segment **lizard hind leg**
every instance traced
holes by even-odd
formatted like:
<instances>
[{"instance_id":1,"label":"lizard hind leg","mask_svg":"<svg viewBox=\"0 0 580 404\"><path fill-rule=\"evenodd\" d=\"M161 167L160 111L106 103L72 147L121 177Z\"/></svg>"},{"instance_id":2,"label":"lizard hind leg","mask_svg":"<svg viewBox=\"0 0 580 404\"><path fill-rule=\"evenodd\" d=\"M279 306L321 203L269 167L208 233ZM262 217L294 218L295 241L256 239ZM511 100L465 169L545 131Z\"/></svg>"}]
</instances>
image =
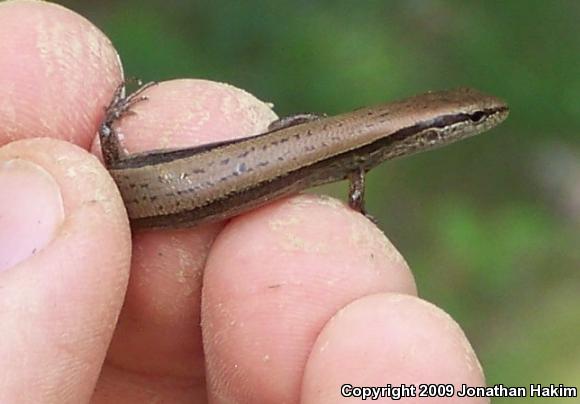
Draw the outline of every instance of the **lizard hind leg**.
<instances>
[{"instance_id":1,"label":"lizard hind leg","mask_svg":"<svg viewBox=\"0 0 580 404\"><path fill-rule=\"evenodd\" d=\"M140 86L136 91L125 97L125 82L121 83L116 89L112 100L105 110L105 117L104 122L111 125L116 121L128 114L134 113L130 109L136 104L148 99L148 97L143 95L143 92L149 88L157 84L158 83L152 81Z\"/></svg>"},{"instance_id":2,"label":"lizard hind leg","mask_svg":"<svg viewBox=\"0 0 580 404\"><path fill-rule=\"evenodd\" d=\"M125 97L125 82L121 82L115 90L111 102L105 109L105 115L99 129L99 136L103 158L106 167L113 167L115 163L123 159L126 155L119 141L119 135L113 126L115 122L126 116L135 113L130 109L137 103L147 100L147 96L142 95L145 90L156 84L156 82L149 82L141 86L134 92Z\"/></svg>"}]
</instances>

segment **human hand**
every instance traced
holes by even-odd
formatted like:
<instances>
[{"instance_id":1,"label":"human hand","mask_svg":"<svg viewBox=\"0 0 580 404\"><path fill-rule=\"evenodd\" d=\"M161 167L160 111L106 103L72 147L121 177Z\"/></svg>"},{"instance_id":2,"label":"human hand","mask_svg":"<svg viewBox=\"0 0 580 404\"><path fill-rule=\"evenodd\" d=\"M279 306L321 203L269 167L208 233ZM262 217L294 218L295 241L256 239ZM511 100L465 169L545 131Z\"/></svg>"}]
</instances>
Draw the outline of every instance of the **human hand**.
<instances>
[{"instance_id":1,"label":"human hand","mask_svg":"<svg viewBox=\"0 0 580 404\"><path fill-rule=\"evenodd\" d=\"M115 51L104 35L82 17L54 4L25 1L0 2L0 145L0 223L0 375L0 402L171 402L261 402L339 402L341 385L370 386L428 383L483 385L483 375L473 351L456 323L438 308L417 298L413 276L400 254L372 223L333 199L302 195L277 202L229 221L182 230L138 231L131 237L123 204L107 171L89 152L101 117L122 75ZM132 152L169 147L179 147L259 133L275 118L268 106L243 91L222 84L199 80L174 80L149 89L149 100L134 107L136 114L119 122L128 149ZM434 404L444 399L425 398ZM97 143L91 149L98 155Z\"/></svg>"}]
</instances>

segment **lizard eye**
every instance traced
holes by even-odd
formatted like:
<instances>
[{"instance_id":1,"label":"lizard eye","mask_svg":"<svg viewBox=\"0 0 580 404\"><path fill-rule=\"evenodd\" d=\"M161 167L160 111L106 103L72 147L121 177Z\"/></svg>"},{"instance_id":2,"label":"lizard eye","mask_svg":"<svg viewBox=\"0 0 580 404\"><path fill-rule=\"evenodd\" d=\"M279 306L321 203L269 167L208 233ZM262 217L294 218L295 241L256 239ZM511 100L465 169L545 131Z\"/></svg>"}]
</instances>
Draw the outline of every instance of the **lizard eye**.
<instances>
[{"instance_id":1,"label":"lizard eye","mask_svg":"<svg viewBox=\"0 0 580 404\"><path fill-rule=\"evenodd\" d=\"M474 113L469 115L469 116L472 121L477 123L483 119L485 115L485 113L481 111L478 111Z\"/></svg>"}]
</instances>

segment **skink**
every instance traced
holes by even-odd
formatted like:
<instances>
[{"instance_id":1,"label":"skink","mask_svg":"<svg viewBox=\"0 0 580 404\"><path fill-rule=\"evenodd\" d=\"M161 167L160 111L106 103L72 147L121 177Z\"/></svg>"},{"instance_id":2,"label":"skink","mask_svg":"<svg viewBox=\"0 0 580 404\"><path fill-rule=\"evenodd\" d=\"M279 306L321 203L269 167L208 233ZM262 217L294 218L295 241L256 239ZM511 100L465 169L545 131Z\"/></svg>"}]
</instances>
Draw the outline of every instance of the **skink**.
<instances>
[{"instance_id":1,"label":"skink","mask_svg":"<svg viewBox=\"0 0 580 404\"><path fill-rule=\"evenodd\" d=\"M136 102L146 99L141 93L147 86L124 98L124 89L120 87L108 108L99 132L104 161L119 188L133 228L172 228L185 227L229 218L277 199L313 186L345 179L350 179L349 205L364 214L364 175L372 168L386 160L441 146L485 131L497 125L507 117L509 110L506 104L499 99L468 88L428 93L389 103L360 109L330 117L302 115L273 122L266 133L238 139L177 150L164 150L128 155L123 151L114 124L125 115Z\"/></svg>"}]
</instances>

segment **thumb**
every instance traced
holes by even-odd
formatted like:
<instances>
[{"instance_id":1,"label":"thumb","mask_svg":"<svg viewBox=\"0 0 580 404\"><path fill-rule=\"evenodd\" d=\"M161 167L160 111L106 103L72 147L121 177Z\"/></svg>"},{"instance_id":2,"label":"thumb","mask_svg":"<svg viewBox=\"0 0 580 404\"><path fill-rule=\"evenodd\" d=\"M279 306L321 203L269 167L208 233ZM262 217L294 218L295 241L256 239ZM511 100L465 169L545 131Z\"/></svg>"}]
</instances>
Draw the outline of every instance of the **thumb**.
<instances>
[{"instance_id":1,"label":"thumb","mask_svg":"<svg viewBox=\"0 0 580 404\"><path fill-rule=\"evenodd\" d=\"M0 149L0 325L0 402L27 402L60 403L88 401L93 391L123 300L128 278L130 261L130 233L124 208L114 184L97 159L85 151L68 143L47 139L31 139L12 143Z\"/></svg>"}]
</instances>

